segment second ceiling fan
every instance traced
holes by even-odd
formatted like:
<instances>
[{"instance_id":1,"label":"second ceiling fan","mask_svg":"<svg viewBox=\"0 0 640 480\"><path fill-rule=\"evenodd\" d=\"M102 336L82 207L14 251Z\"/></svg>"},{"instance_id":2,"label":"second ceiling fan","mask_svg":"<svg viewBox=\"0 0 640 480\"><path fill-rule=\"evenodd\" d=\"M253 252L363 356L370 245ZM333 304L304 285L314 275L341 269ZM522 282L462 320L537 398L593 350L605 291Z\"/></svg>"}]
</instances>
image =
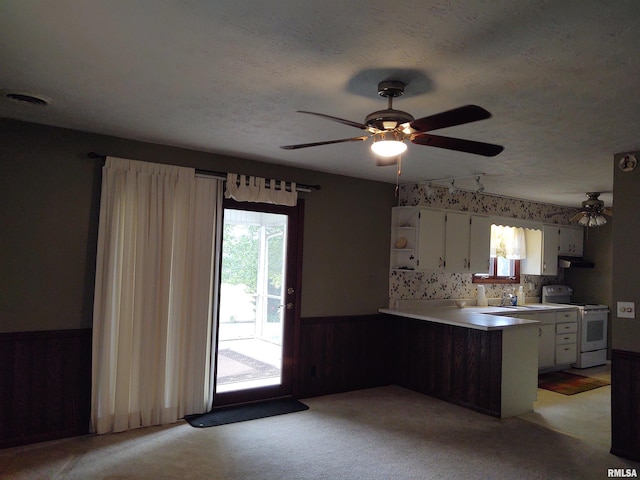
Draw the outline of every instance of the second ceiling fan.
<instances>
[{"instance_id":1,"label":"second ceiling fan","mask_svg":"<svg viewBox=\"0 0 640 480\"><path fill-rule=\"evenodd\" d=\"M490 157L498 155L504 148L498 145L456 138L434 135L426 132L490 118L491 114L481 107L474 105L467 105L433 115L416 119L409 113L393 109L393 98L403 95L405 84L399 81L383 81L378 84L378 95L388 98L388 108L369 114L365 119L364 124L320 113L305 111L297 112L314 115L367 131L369 135L327 141L281 146L280 148L290 150L340 143L364 141L373 138L372 150L379 158L378 165L392 165L397 163L399 156L408 148L404 142L407 139L416 144L475 154Z\"/></svg>"}]
</instances>

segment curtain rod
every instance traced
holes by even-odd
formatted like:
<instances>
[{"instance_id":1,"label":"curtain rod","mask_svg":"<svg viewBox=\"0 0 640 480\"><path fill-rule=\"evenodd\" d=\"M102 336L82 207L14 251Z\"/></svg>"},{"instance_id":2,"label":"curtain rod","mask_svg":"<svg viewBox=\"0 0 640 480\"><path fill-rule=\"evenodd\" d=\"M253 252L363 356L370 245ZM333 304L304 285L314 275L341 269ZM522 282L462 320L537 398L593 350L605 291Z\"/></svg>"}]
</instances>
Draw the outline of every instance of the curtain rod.
<instances>
[{"instance_id":1,"label":"curtain rod","mask_svg":"<svg viewBox=\"0 0 640 480\"><path fill-rule=\"evenodd\" d=\"M227 176L227 172L222 172L212 171L200 169L196 169L196 174L211 176L222 180L226 180ZM296 183L296 190L303 192L310 192L313 190L320 190L322 186L318 185L312 185ZM94 152L87 153L87 157L93 159L99 159L103 161L106 160L106 155L101 154ZM292 182L287 181L286 184L290 186Z\"/></svg>"}]
</instances>

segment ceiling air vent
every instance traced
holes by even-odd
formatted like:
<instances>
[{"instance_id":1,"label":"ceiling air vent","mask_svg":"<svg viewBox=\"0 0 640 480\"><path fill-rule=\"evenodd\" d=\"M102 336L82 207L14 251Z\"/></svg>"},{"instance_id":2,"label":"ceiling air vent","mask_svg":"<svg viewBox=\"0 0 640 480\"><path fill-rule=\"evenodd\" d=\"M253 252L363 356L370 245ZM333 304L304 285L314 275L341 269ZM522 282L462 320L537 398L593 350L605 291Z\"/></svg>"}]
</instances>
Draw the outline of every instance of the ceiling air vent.
<instances>
[{"instance_id":1,"label":"ceiling air vent","mask_svg":"<svg viewBox=\"0 0 640 480\"><path fill-rule=\"evenodd\" d=\"M25 93L9 92L4 94L5 98L20 103L24 104L28 104L38 106L43 106L50 105L51 101L43 97Z\"/></svg>"}]
</instances>

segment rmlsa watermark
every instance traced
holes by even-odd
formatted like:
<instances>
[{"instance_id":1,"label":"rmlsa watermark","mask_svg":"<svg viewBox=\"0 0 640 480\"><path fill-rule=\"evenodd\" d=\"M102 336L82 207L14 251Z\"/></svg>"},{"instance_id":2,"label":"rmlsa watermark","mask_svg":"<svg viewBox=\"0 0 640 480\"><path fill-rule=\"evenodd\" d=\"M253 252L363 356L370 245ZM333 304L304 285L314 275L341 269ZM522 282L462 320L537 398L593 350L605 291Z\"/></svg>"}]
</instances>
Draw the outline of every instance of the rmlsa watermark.
<instances>
[{"instance_id":1,"label":"rmlsa watermark","mask_svg":"<svg viewBox=\"0 0 640 480\"><path fill-rule=\"evenodd\" d=\"M616 468L614 469L608 469L607 472L609 478L638 478L637 470L634 468Z\"/></svg>"}]
</instances>

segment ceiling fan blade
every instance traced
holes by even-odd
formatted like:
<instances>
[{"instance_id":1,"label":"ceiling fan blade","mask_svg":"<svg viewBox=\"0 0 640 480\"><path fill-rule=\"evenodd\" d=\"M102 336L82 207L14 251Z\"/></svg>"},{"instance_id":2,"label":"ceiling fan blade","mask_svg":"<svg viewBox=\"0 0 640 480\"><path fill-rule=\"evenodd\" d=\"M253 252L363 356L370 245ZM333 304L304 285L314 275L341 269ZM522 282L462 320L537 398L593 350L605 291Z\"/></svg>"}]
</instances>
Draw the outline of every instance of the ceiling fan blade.
<instances>
[{"instance_id":1,"label":"ceiling fan blade","mask_svg":"<svg viewBox=\"0 0 640 480\"><path fill-rule=\"evenodd\" d=\"M314 112L306 111L300 111L299 109L298 113L303 113L318 116L324 118L341 123L346 125L355 127L366 131L368 127L364 124L348 120L332 116Z\"/></svg>"},{"instance_id":2,"label":"ceiling fan blade","mask_svg":"<svg viewBox=\"0 0 640 480\"><path fill-rule=\"evenodd\" d=\"M321 142L309 143L293 145L281 146L282 149L291 150L312 147L331 144L350 142L365 141L370 137L367 136L356 137L336 140L325 141Z\"/></svg>"},{"instance_id":3,"label":"ceiling fan blade","mask_svg":"<svg viewBox=\"0 0 640 480\"><path fill-rule=\"evenodd\" d=\"M586 212L582 211L581 211L569 219L569 222L573 223L578 221L587 214Z\"/></svg>"},{"instance_id":4,"label":"ceiling fan blade","mask_svg":"<svg viewBox=\"0 0 640 480\"><path fill-rule=\"evenodd\" d=\"M424 132L463 124L490 118L492 114L483 108L476 105L467 105L447 111L414 120L409 124L412 129L417 132Z\"/></svg>"},{"instance_id":5,"label":"ceiling fan blade","mask_svg":"<svg viewBox=\"0 0 640 480\"><path fill-rule=\"evenodd\" d=\"M609 208L604 208L602 212L605 216L606 215L610 217L613 217L613 207L607 207Z\"/></svg>"},{"instance_id":6,"label":"ceiling fan blade","mask_svg":"<svg viewBox=\"0 0 640 480\"><path fill-rule=\"evenodd\" d=\"M417 144L435 147L475 154L490 157L496 156L505 149L504 147L497 145L474 141L434 135L424 133L418 134L412 137L411 141Z\"/></svg>"}]
</instances>

